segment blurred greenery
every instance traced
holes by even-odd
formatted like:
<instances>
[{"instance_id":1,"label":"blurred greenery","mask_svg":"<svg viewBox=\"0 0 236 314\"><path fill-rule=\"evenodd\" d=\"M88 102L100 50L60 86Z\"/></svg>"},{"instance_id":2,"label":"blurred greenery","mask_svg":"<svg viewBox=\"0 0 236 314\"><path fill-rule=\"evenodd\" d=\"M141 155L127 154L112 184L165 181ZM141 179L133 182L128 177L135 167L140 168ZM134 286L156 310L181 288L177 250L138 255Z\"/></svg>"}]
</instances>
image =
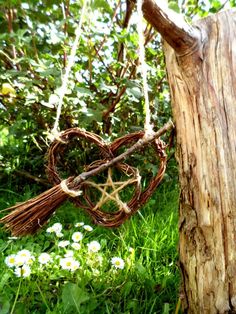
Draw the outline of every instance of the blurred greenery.
<instances>
[{"instance_id":1,"label":"blurred greenery","mask_svg":"<svg viewBox=\"0 0 236 314\"><path fill-rule=\"evenodd\" d=\"M38 183L45 184L44 159L49 143L47 135L53 128L56 114L56 106L64 72L75 36L75 30L80 19L82 0L75 1L65 0L60 2L54 1L16 0L0 1L0 150L0 184L4 185L10 180L16 191L21 190L29 180L39 179ZM136 27L137 21L136 9L131 1L115 1L90 0L85 15L80 42L77 50L75 63L69 77L69 83L64 100L60 122L60 130L78 126L100 135L105 139L112 140L124 134L142 129L144 122L144 101L142 95L141 73L138 64L138 39ZM146 59L148 67L148 84L154 130L160 128L171 116L169 93L165 70L165 65L160 36L149 25L145 25ZM207 1L183 0L181 1L169 1L170 8L182 13L191 19L202 17L220 10L226 5L235 6L235 1L227 1L211 0ZM176 167L170 167L167 173L172 177L176 175Z\"/></svg>"}]
</instances>

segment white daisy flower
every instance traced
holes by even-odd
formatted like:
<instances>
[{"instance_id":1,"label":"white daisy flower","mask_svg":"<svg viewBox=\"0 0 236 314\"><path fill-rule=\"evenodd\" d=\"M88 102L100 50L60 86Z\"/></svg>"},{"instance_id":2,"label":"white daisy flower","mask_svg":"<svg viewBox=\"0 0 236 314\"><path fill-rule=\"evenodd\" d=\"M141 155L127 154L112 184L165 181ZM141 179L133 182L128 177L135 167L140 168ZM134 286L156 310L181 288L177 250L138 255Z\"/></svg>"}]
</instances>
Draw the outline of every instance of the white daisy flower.
<instances>
[{"instance_id":1,"label":"white daisy flower","mask_svg":"<svg viewBox=\"0 0 236 314\"><path fill-rule=\"evenodd\" d=\"M113 257L111 260L112 265L117 269L123 269L125 265L124 260L121 258L117 257Z\"/></svg>"},{"instance_id":2,"label":"white daisy flower","mask_svg":"<svg viewBox=\"0 0 236 314\"><path fill-rule=\"evenodd\" d=\"M52 226L46 229L46 232L51 233L55 232L57 235L57 233L61 233L62 228L62 224L60 223L54 223Z\"/></svg>"},{"instance_id":3,"label":"white daisy flower","mask_svg":"<svg viewBox=\"0 0 236 314\"><path fill-rule=\"evenodd\" d=\"M88 225L84 225L83 228L87 231L91 232L93 229L92 227Z\"/></svg>"},{"instance_id":4,"label":"white daisy flower","mask_svg":"<svg viewBox=\"0 0 236 314\"><path fill-rule=\"evenodd\" d=\"M38 260L40 264L46 264L48 263L52 260L50 255L47 253L42 253L38 256Z\"/></svg>"},{"instance_id":5,"label":"white daisy flower","mask_svg":"<svg viewBox=\"0 0 236 314\"><path fill-rule=\"evenodd\" d=\"M70 243L70 241L66 240L62 241L60 241L58 242L58 246L63 248L69 245Z\"/></svg>"},{"instance_id":6,"label":"white daisy flower","mask_svg":"<svg viewBox=\"0 0 236 314\"><path fill-rule=\"evenodd\" d=\"M78 242L82 240L83 236L84 235L80 232L74 232L72 235L72 239L74 242Z\"/></svg>"},{"instance_id":7,"label":"white daisy flower","mask_svg":"<svg viewBox=\"0 0 236 314\"><path fill-rule=\"evenodd\" d=\"M71 269L71 265L72 265L74 259L71 257L67 257L65 258L61 258L60 261L60 267L61 265L62 269L66 269L70 270Z\"/></svg>"},{"instance_id":8,"label":"white daisy flower","mask_svg":"<svg viewBox=\"0 0 236 314\"><path fill-rule=\"evenodd\" d=\"M80 265L79 261L75 260L74 260L71 266L71 271L74 271L78 269L79 267L80 269Z\"/></svg>"},{"instance_id":9,"label":"white daisy flower","mask_svg":"<svg viewBox=\"0 0 236 314\"><path fill-rule=\"evenodd\" d=\"M29 250L25 249L18 251L17 255L16 253L16 257L17 265L19 266L25 264L32 263L32 261L34 258Z\"/></svg>"},{"instance_id":10,"label":"white daisy flower","mask_svg":"<svg viewBox=\"0 0 236 314\"><path fill-rule=\"evenodd\" d=\"M59 239L60 238L64 236L63 233L59 232L57 232L56 235Z\"/></svg>"},{"instance_id":11,"label":"white daisy flower","mask_svg":"<svg viewBox=\"0 0 236 314\"><path fill-rule=\"evenodd\" d=\"M78 222L80 223L76 223L75 226L76 227L80 227L84 225L84 222Z\"/></svg>"},{"instance_id":12,"label":"white daisy flower","mask_svg":"<svg viewBox=\"0 0 236 314\"><path fill-rule=\"evenodd\" d=\"M5 258L5 263L8 267L12 268L12 267L16 266L16 255L14 254L12 254L8 256Z\"/></svg>"},{"instance_id":13,"label":"white daisy flower","mask_svg":"<svg viewBox=\"0 0 236 314\"><path fill-rule=\"evenodd\" d=\"M73 271L79 268L80 267L80 263L77 261L72 257L64 257L66 258L61 258L60 261L60 267L61 265L62 269L69 270Z\"/></svg>"},{"instance_id":14,"label":"white daisy flower","mask_svg":"<svg viewBox=\"0 0 236 314\"><path fill-rule=\"evenodd\" d=\"M52 227L48 227L46 230L47 233L53 233L54 231Z\"/></svg>"},{"instance_id":15,"label":"white daisy flower","mask_svg":"<svg viewBox=\"0 0 236 314\"><path fill-rule=\"evenodd\" d=\"M75 242L71 244L71 247L75 250L80 250L81 246L79 243Z\"/></svg>"},{"instance_id":16,"label":"white daisy flower","mask_svg":"<svg viewBox=\"0 0 236 314\"><path fill-rule=\"evenodd\" d=\"M93 241L87 244L89 252L93 252L94 253L99 251L101 247L100 243L97 241Z\"/></svg>"},{"instance_id":17,"label":"white daisy flower","mask_svg":"<svg viewBox=\"0 0 236 314\"><path fill-rule=\"evenodd\" d=\"M19 267L24 265L25 264L25 260L24 257L20 256L17 256L16 254L15 262L15 266Z\"/></svg>"},{"instance_id":18,"label":"white daisy flower","mask_svg":"<svg viewBox=\"0 0 236 314\"><path fill-rule=\"evenodd\" d=\"M60 223L54 223L52 226L54 232L56 233L60 233L62 230L62 224Z\"/></svg>"},{"instance_id":19,"label":"white daisy flower","mask_svg":"<svg viewBox=\"0 0 236 314\"><path fill-rule=\"evenodd\" d=\"M18 277L26 277L30 276L31 272L31 270L29 266L28 265L24 265L21 267L17 267L14 272L14 274Z\"/></svg>"}]
</instances>

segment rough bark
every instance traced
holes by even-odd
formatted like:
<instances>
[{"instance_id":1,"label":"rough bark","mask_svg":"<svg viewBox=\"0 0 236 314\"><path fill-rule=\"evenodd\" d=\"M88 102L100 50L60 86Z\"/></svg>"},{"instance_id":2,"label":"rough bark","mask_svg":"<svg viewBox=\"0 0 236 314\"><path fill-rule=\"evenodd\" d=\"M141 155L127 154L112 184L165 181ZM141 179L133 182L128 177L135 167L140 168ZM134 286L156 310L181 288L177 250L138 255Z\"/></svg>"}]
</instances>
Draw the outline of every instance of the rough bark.
<instances>
[{"instance_id":1,"label":"rough bark","mask_svg":"<svg viewBox=\"0 0 236 314\"><path fill-rule=\"evenodd\" d=\"M179 55L185 54L189 51L193 51L199 47L201 33L197 28L192 26L185 22L184 18L180 15L169 9L163 0L156 1L154 0L144 0L142 6L143 14L146 20L156 29L175 51Z\"/></svg>"},{"instance_id":2,"label":"rough bark","mask_svg":"<svg viewBox=\"0 0 236 314\"><path fill-rule=\"evenodd\" d=\"M201 43L198 49L188 50L180 56L166 43L165 50L167 69L172 98L173 113L177 131L177 156L179 164L181 192L180 201L180 219L179 223L180 241L180 265L183 277L183 306L185 313L236 313L236 165L236 11L225 11L196 22L195 26L201 31Z\"/></svg>"}]
</instances>

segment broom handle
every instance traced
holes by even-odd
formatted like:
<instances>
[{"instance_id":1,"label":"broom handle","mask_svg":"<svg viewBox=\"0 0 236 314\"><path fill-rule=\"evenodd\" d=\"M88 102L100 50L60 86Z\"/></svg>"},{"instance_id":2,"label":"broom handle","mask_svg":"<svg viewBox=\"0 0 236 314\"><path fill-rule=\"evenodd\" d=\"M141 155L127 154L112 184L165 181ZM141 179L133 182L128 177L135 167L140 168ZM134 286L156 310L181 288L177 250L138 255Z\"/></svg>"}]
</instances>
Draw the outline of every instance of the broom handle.
<instances>
[{"instance_id":1,"label":"broom handle","mask_svg":"<svg viewBox=\"0 0 236 314\"><path fill-rule=\"evenodd\" d=\"M174 128L174 124L170 119L163 127L156 132L155 132L148 134L144 134L143 138L140 139L132 146L123 153L114 158L106 163L103 164L96 168L86 172L84 172L77 176L73 179L72 184L79 185L90 177L95 175L107 169L117 163L123 160L128 156L145 145L153 141L153 140L158 138L169 130L173 128Z\"/></svg>"}]
</instances>

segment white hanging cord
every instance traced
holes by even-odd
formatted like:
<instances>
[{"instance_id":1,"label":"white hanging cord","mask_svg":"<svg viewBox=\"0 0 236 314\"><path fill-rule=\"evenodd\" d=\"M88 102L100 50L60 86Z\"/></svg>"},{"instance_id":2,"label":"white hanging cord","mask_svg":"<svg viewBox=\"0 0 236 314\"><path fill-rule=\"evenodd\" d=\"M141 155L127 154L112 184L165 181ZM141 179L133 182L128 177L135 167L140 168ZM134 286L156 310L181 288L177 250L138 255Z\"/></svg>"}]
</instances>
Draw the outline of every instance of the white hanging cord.
<instances>
[{"instance_id":1,"label":"white hanging cord","mask_svg":"<svg viewBox=\"0 0 236 314\"><path fill-rule=\"evenodd\" d=\"M145 132L145 136L153 133L152 124L151 126L150 119L150 109L148 93L147 74L147 65L145 61L145 48L144 50L145 45L145 41L143 31L143 17L142 6L143 0L137 0L137 7L138 19L137 28L139 40L139 57L141 68L142 80L143 84L144 102L145 123L144 128Z\"/></svg>"},{"instance_id":2,"label":"white hanging cord","mask_svg":"<svg viewBox=\"0 0 236 314\"><path fill-rule=\"evenodd\" d=\"M77 28L75 32L76 36L73 45L71 49L71 53L68 59L68 64L67 64L64 76L62 78L62 85L60 89L59 98L56 115L56 119L52 130L50 136L51 140L56 139L54 138L59 139L60 135L59 124L63 102L64 97L67 89L69 76L71 69L74 64L75 60L76 52L79 42L81 35L82 26L86 10L86 8L88 0L84 0L80 20Z\"/></svg>"}]
</instances>

